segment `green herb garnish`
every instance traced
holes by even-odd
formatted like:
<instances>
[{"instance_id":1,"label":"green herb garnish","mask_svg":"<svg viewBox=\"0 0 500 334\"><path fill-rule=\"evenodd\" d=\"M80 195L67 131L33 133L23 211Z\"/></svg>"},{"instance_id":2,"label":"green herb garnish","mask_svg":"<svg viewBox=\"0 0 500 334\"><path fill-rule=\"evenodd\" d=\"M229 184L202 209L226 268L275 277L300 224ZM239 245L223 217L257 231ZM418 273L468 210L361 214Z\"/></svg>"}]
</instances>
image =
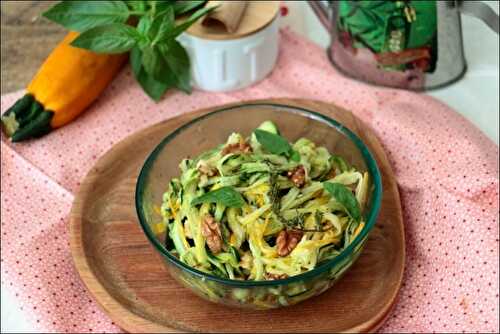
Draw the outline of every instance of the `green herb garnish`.
<instances>
[{"instance_id":1,"label":"green herb garnish","mask_svg":"<svg viewBox=\"0 0 500 334\"><path fill-rule=\"evenodd\" d=\"M338 183L324 182L323 185L324 189L328 191L337 202L343 206L347 214L353 219L358 222L361 220L361 212L359 204L356 198L353 194L347 187L342 184Z\"/></svg>"},{"instance_id":2,"label":"green herb garnish","mask_svg":"<svg viewBox=\"0 0 500 334\"><path fill-rule=\"evenodd\" d=\"M241 194L236 191L232 186L226 186L207 193L196 198L191 201L191 205L197 205L203 203L214 203L221 204L227 207L232 207L239 208L243 206L245 202Z\"/></svg>"},{"instance_id":3,"label":"green herb garnish","mask_svg":"<svg viewBox=\"0 0 500 334\"><path fill-rule=\"evenodd\" d=\"M302 213L302 214L297 211L296 216L290 219L284 218L280 210L281 205L279 193L279 186L277 180L278 175L276 171L271 170L269 179L270 187L269 197L271 202L271 209L276 217L286 228L290 229L299 230L305 232L325 232L331 228L323 229L321 224L323 213L317 210L315 216L316 222L316 229L305 229L305 219L307 215Z\"/></svg>"},{"instance_id":4,"label":"green herb garnish","mask_svg":"<svg viewBox=\"0 0 500 334\"><path fill-rule=\"evenodd\" d=\"M318 230L322 230L322 222L324 213L318 210L319 211L316 211L314 216L316 225L316 227Z\"/></svg>"},{"instance_id":5,"label":"green herb garnish","mask_svg":"<svg viewBox=\"0 0 500 334\"><path fill-rule=\"evenodd\" d=\"M175 1L173 5L174 10L176 15L178 15L183 14L203 5L206 1L207 0L193 0L189 1Z\"/></svg>"},{"instance_id":6,"label":"green herb garnish","mask_svg":"<svg viewBox=\"0 0 500 334\"><path fill-rule=\"evenodd\" d=\"M351 169L348 163L341 157L337 155L332 155L329 160L332 165L338 168L341 172L345 172Z\"/></svg>"},{"instance_id":7,"label":"green herb garnish","mask_svg":"<svg viewBox=\"0 0 500 334\"><path fill-rule=\"evenodd\" d=\"M292 148L292 147L286 139L277 134L274 134L264 130L256 129L254 132L257 139L262 146L270 153L280 155L284 155L295 161L300 161L300 154Z\"/></svg>"},{"instance_id":8,"label":"green herb garnish","mask_svg":"<svg viewBox=\"0 0 500 334\"><path fill-rule=\"evenodd\" d=\"M62 1L43 13L43 16L56 23L60 24L66 28L74 31L83 32L91 28L108 24L117 23L125 23L130 15L129 9L124 1Z\"/></svg>"}]
</instances>

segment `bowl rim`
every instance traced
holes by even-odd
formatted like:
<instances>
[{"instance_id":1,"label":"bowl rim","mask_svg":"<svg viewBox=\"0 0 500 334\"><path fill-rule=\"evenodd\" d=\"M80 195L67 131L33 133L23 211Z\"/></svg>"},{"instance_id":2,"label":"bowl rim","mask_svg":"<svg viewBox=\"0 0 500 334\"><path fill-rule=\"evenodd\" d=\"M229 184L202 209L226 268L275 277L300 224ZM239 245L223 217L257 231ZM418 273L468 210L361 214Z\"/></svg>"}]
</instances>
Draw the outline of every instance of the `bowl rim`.
<instances>
[{"instance_id":1,"label":"bowl rim","mask_svg":"<svg viewBox=\"0 0 500 334\"><path fill-rule=\"evenodd\" d=\"M138 176L135 193L135 205L140 224L146 236L156 250L172 264L180 269L203 280L208 280L235 287L247 288L261 286L273 286L284 285L313 278L330 269L345 259L356 248L372 229L376 222L381 206L383 190L380 171L376 161L369 149L356 134L339 122L329 117L317 112L300 107L275 103L253 103L249 102L220 108L195 118L174 130L165 137L161 141L148 156ZM273 280L247 281L222 278L199 270L189 266L173 255L160 243L147 223L142 199L146 181L150 170L157 157L164 147L168 143L183 131L202 120L223 112L233 112L250 107L269 107L292 113L298 114L323 123L337 130L350 139L360 151L369 172L373 179L374 190L371 202L371 208L367 215L366 225L353 241L334 258L309 271L283 279Z\"/></svg>"}]
</instances>

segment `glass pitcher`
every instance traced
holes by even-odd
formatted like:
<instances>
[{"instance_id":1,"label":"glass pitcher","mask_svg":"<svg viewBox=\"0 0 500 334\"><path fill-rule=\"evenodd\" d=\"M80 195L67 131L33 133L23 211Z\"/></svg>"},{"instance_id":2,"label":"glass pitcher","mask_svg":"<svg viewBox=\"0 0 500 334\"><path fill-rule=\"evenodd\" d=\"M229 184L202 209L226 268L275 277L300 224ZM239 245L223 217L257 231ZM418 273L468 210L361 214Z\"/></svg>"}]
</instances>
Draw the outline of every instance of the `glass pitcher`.
<instances>
[{"instance_id":1,"label":"glass pitcher","mask_svg":"<svg viewBox=\"0 0 500 334\"><path fill-rule=\"evenodd\" d=\"M499 17L490 7L479 1L385 1L381 0L361 1L342 0L340 1L309 1L310 6L331 35L331 43L328 51L328 55L333 65L345 75L362 81L378 85L414 90L426 90L446 86L458 80L465 74L466 64L463 47L460 12L480 18L498 34Z\"/></svg>"}]
</instances>

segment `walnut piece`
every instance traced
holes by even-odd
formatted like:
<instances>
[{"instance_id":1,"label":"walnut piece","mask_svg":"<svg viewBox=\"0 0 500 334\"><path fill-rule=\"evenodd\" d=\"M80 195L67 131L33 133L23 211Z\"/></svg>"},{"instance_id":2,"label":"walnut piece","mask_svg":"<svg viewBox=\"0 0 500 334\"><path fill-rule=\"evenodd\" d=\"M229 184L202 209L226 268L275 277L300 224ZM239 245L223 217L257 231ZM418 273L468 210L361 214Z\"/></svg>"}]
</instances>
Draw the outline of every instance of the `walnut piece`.
<instances>
[{"instance_id":1,"label":"walnut piece","mask_svg":"<svg viewBox=\"0 0 500 334\"><path fill-rule=\"evenodd\" d=\"M218 254L222 249L222 239L220 227L219 225L211 215L208 214L203 217L201 227L201 232L203 236L206 240L207 245L213 254Z\"/></svg>"},{"instance_id":2,"label":"walnut piece","mask_svg":"<svg viewBox=\"0 0 500 334\"><path fill-rule=\"evenodd\" d=\"M244 153L251 153L252 149L250 145L241 138L239 142L239 143L234 144L230 144L225 147L224 148L222 152L223 155L227 155L226 154L239 152Z\"/></svg>"},{"instance_id":3,"label":"walnut piece","mask_svg":"<svg viewBox=\"0 0 500 334\"><path fill-rule=\"evenodd\" d=\"M249 251L248 251L244 253L240 260L239 265L244 269L251 270L253 261L253 257Z\"/></svg>"},{"instance_id":4,"label":"walnut piece","mask_svg":"<svg viewBox=\"0 0 500 334\"><path fill-rule=\"evenodd\" d=\"M287 256L297 245L301 239L303 235L302 231L293 230L289 231L283 230L278 234L276 241L278 255L282 257Z\"/></svg>"},{"instance_id":5,"label":"walnut piece","mask_svg":"<svg viewBox=\"0 0 500 334\"><path fill-rule=\"evenodd\" d=\"M326 176L326 180L327 178L328 180L334 178L336 175L335 167L334 169L333 166Z\"/></svg>"},{"instance_id":6,"label":"walnut piece","mask_svg":"<svg viewBox=\"0 0 500 334\"><path fill-rule=\"evenodd\" d=\"M301 165L300 165L289 171L288 172L288 178L299 188L301 188L305 183L305 168Z\"/></svg>"},{"instance_id":7,"label":"walnut piece","mask_svg":"<svg viewBox=\"0 0 500 334\"><path fill-rule=\"evenodd\" d=\"M215 168L208 165L208 163L202 160L200 160L198 164L197 168L199 172L206 175L210 177L218 174L218 170Z\"/></svg>"},{"instance_id":8,"label":"walnut piece","mask_svg":"<svg viewBox=\"0 0 500 334\"><path fill-rule=\"evenodd\" d=\"M273 280L284 279L288 278L288 275L284 273L283 274L279 274L267 273L265 275L266 280Z\"/></svg>"}]
</instances>

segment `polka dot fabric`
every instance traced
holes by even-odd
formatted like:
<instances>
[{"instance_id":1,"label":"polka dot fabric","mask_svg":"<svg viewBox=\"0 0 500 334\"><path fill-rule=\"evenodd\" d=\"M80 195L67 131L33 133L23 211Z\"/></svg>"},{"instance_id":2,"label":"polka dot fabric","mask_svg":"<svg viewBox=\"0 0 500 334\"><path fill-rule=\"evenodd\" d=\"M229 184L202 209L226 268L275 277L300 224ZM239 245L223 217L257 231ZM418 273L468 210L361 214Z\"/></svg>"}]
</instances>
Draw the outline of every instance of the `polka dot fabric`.
<instances>
[{"instance_id":1,"label":"polka dot fabric","mask_svg":"<svg viewBox=\"0 0 500 334\"><path fill-rule=\"evenodd\" d=\"M394 169L401 193L405 224L407 254L404 282L395 308L382 328L382 332L463 332L499 332L499 216L498 147L465 119L445 105L425 95L369 86L344 78L331 67L322 49L284 29L281 33L280 55L278 63L272 74L260 83L241 91L217 94L197 91L190 95L170 91L158 105L149 100L134 81L129 68L125 69L94 105L76 121L40 139L19 144L11 144L2 136L1 205L1 240L2 284L17 296L34 329L49 332L111 332L120 330L100 310L82 284L72 264L68 241L68 213L79 183L96 160L116 143L132 133L157 122L197 109L226 103L259 98L291 97L315 99L331 102L350 110L373 128L384 146ZM19 92L1 97L2 112L23 94Z\"/></svg>"}]
</instances>

